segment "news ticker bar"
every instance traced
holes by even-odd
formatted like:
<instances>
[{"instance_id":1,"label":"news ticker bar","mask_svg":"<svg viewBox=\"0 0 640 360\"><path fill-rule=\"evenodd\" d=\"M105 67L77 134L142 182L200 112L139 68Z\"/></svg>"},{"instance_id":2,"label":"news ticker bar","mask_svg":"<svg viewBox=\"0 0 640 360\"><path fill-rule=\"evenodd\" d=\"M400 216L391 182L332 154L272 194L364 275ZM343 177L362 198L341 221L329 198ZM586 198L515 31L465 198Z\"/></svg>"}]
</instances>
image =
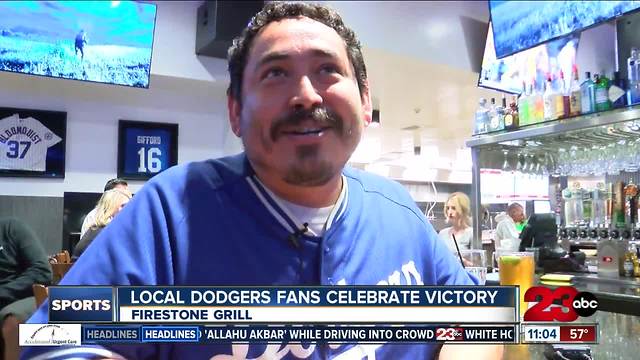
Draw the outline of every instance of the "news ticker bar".
<instances>
[{"instance_id":1,"label":"news ticker bar","mask_svg":"<svg viewBox=\"0 0 640 360\"><path fill-rule=\"evenodd\" d=\"M470 343L556 343L597 344L599 337L597 324L550 324L468 324L446 325L266 325L119 325L93 324L20 324L19 333L19 342L21 346L50 346L120 344L168 343L227 344L340 343L363 343L370 344L393 343L405 344L412 343L453 342Z\"/></svg>"},{"instance_id":2,"label":"news ticker bar","mask_svg":"<svg viewBox=\"0 0 640 360\"><path fill-rule=\"evenodd\" d=\"M526 343L579 343L594 344L598 343L599 337L598 324L558 324L554 323L542 324L521 324L523 338L521 342Z\"/></svg>"},{"instance_id":3,"label":"news ticker bar","mask_svg":"<svg viewBox=\"0 0 640 360\"><path fill-rule=\"evenodd\" d=\"M232 323L255 324L277 323L281 324L302 323L371 323L515 323L519 321L519 297L518 288L513 286L492 286L478 287L456 286L354 286L290 287L156 287L146 286L136 287L64 286L49 288L49 321L60 323L107 323L118 322L166 324L171 323L228 324Z\"/></svg>"},{"instance_id":4,"label":"news ticker bar","mask_svg":"<svg viewBox=\"0 0 640 360\"><path fill-rule=\"evenodd\" d=\"M327 343L419 343L448 341L470 343L518 343L518 325L482 325L430 326L372 326L360 325L338 326L307 325L297 326L251 325L205 326L171 326L123 325L115 326L82 324L82 344L131 343L158 343L171 342L212 344L229 343L283 343L302 342Z\"/></svg>"}]
</instances>

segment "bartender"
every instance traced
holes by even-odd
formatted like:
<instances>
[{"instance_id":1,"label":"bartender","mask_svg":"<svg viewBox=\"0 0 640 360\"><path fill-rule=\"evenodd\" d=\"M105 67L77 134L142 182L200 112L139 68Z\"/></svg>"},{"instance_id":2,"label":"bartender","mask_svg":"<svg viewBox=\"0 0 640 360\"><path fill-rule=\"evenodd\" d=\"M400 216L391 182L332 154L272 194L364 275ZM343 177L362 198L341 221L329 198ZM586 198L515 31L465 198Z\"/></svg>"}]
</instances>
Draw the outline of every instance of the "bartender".
<instances>
[{"instance_id":1,"label":"bartender","mask_svg":"<svg viewBox=\"0 0 640 360\"><path fill-rule=\"evenodd\" d=\"M496 249L517 251L520 243L519 237L522 227L519 228L517 224L524 222L525 218L524 208L518 203L513 203L508 206L506 213L502 212L495 217L497 224L494 239Z\"/></svg>"}]
</instances>

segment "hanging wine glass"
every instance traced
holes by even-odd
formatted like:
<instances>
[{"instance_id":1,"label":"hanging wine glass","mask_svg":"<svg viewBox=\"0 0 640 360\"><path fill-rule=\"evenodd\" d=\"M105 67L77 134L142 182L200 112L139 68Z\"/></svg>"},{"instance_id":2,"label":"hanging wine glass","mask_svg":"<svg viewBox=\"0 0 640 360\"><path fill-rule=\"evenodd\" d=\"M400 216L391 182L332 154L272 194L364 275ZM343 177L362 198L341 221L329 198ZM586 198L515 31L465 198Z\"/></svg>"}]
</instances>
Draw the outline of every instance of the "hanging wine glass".
<instances>
[{"instance_id":1,"label":"hanging wine glass","mask_svg":"<svg viewBox=\"0 0 640 360\"><path fill-rule=\"evenodd\" d=\"M635 172L639 170L637 162L635 161L637 152L640 150L637 146L637 141L632 141L627 141L627 145L624 150L624 171L629 172Z\"/></svg>"},{"instance_id":2,"label":"hanging wine glass","mask_svg":"<svg viewBox=\"0 0 640 360\"><path fill-rule=\"evenodd\" d=\"M525 171L525 160L526 160L523 154L522 153L518 153L517 155L517 159L516 172L523 174Z\"/></svg>"},{"instance_id":3,"label":"hanging wine glass","mask_svg":"<svg viewBox=\"0 0 640 360\"><path fill-rule=\"evenodd\" d=\"M508 149L503 149L502 151L504 155L504 161L502 167L502 171L507 172L511 172L512 170L511 165L510 167L508 156L509 152Z\"/></svg>"},{"instance_id":4,"label":"hanging wine glass","mask_svg":"<svg viewBox=\"0 0 640 360\"><path fill-rule=\"evenodd\" d=\"M567 161L568 154L567 153L566 149L562 148L559 148L558 153L557 165L558 175L561 176L568 176Z\"/></svg>"},{"instance_id":5,"label":"hanging wine glass","mask_svg":"<svg viewBox=\"0 0 640 360\"><path fill-rule=\"evenodd\" d=\"M532 175L536 174L537 168L537 163L536 159L535 154L532 153L528 155L529 157L529 162L528 173Z\"/></svg>"},{"instance_id":6,"label":"hanging wine glass","mask_svg":"<svg viewBox=\"0 0 640 360\"><path fill-rule=\"evenodd\" d=\"M604 176L607 172L607 146L595 146L593 151L596 155L595 160L595 164L592 171L593 175L598 176Z\"/></svg>"},{"instance_id":7,"label":"hanging wine glass","mask_svg":"<svg viewBox=\"0 0 640 360\"><path fill-rule=\"evenodd\" d=\"M551 169L550 171L551 165L550 159L551 155L549 153L545 152L540 166L540 172L543 177L549 177L551 174Z\"/></svg>"}]
</instances>

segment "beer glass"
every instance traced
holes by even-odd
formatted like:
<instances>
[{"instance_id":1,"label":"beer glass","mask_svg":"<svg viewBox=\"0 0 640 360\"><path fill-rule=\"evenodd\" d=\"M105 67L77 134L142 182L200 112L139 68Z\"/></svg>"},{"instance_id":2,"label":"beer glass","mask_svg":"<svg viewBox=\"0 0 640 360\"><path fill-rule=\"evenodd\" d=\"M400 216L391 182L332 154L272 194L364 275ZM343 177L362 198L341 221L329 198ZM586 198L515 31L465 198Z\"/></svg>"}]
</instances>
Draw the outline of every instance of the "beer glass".
<instances>
[{"instance_id":1,"label":"beer glass","mask_svg":"<svg viewBox=\"0 0 640 360\"><path fill-rule=\"evenodd\" d=\"M470 273L476 276L480 280L479 285L484 285L486 281L487 268L486 251L484 250L472 249L474 250L460 250L460 253L463 259L466 260L465 264L465 270Z\"/></svg>"},{"instance_id":2,"label":"beer glass","mask_svg":"<svg viewBox=\"0 0 640 360\"><path fill-rule=\"evenodd\" d=\"M520 315L522 316L529 306L524 300L524 295L528 289L534 285L534 277L535 269L534 252L500 251L497 256L498 260L500 285L517 285L520 289Z\"/></svg>"}]
</instances>

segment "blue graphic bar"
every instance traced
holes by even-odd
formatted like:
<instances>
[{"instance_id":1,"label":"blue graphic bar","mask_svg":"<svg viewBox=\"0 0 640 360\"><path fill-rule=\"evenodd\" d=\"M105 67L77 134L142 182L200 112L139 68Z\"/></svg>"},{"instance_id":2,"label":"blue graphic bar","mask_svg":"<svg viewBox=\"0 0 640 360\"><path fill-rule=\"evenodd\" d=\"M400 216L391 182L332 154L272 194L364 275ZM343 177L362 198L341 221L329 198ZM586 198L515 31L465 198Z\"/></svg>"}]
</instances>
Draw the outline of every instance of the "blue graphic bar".
<instances>
[{"instance_id":1,"label":"blue graphic bar","mask_svg":"<svg viewBox=\"0 0 640 360\"><path fill-rule=\"evenodd\" d=\"M70 322L74 323L85 322L113 322L113 311L115 307L114 296L114 292L112 287L98 286L85 287L75 286L51 286L49 289L49 321L53 323L56 322Z\"/></svg>"},{"instance_id":2,"label":"blue graphic bar","mask_svg":"<svg viewBox=\"0 0 640 360\"><path fill-rule=\"evenodd\" d=\"M142 342L156 342L160 343L173 342L199 342L201 332L199 326L143 326L141 330L142 338Z\"/></svg>"},{"instance_id":3,"label":"blue graphic bar","mask_svg":"<svg viewBox=\"0 0 640 360\"><path fill-rule=\"evenodd\" d=\"M82 344L89 344L112 343L141 343L141 326L125 326L119 325L114 326L104 325L82 325Z\"/></svg>"},{"instance_id":4,"label":"blue graphic bar","mask_svg":"<svg viewBox=\"0 0 640 360\"><path fill-rule=\"evenodd\" d=\"M515 307L518 301L516 287L498 286L467 287L463 286L436 287L432 286L395 286L391 287L373 286L341 286L337 287L117 287L118 306L150 306L258 306L395 306L436 306L511 307Z\"/></svg>"}]
</instances>

